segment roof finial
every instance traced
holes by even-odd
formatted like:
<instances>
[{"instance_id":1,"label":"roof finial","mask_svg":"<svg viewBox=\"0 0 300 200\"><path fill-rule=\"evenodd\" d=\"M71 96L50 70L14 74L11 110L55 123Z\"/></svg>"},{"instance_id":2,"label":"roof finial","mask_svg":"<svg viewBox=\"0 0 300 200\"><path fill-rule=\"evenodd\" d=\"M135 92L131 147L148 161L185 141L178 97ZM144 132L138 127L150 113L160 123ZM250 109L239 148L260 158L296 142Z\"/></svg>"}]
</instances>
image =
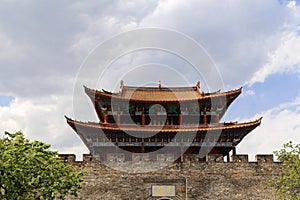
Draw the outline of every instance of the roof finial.
<instances>
[{"instance_id":1,"label":"roof finial","mask_svg":"<svg viewBox=\"0 0 300 200\"><path fill-rule=\"evenodd\" d=\"M161 81L159 79L158 86L160 90L161 88Z\"/></svg>"},{"instance_id":2,"label":"roof finial","mask_svg":"<svg viewBox=\"0 0 300 200\"><path fill-rule=\"evenodd\" d=\"M124 85L124 81L122 79L120 82L120 92L122 92Z\"/></svg>"},{"instance_id":3,"label":"roof finial","mask_svg":"<svg viewBox=\"0 0 300 200\"><path fill-rule=\"evenodd\" d=\"M200 81L197 81L197 82L196 86L199 91L200 89Z\"/></svg>"}]
</instances>

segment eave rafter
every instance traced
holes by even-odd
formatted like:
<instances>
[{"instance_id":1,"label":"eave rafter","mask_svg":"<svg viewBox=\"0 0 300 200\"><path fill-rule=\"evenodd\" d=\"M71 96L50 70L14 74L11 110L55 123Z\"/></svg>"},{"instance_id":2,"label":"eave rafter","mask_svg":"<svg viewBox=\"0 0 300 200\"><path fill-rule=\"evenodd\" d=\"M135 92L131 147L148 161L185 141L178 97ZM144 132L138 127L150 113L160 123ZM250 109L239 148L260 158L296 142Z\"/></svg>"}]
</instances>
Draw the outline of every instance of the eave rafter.
<instances>
[{"instance_id":1,"label":"eave rafter","mask_svg":"<svg viewBox=\"0 0 300 200\"><path fill-rule=\"evenodd\" d=\"M253 129L261 124L262 117L254 121L242 123L222 123L203 125L176 125L168 126L166 125L162 127L163 126L152 126L150 125L146 126L123 124L124 125L110 124L99 123L89 122L82 122L73 120L67 117L66 118L67 122L71 127L76 129L76 126L96 129L100 129L104 131L121 131L144 132L156 132L158 131L162 133L183 132L200 132L215 131L219 131L235 129L249 129L247 128Z\"/></svg>"}]
</instances>

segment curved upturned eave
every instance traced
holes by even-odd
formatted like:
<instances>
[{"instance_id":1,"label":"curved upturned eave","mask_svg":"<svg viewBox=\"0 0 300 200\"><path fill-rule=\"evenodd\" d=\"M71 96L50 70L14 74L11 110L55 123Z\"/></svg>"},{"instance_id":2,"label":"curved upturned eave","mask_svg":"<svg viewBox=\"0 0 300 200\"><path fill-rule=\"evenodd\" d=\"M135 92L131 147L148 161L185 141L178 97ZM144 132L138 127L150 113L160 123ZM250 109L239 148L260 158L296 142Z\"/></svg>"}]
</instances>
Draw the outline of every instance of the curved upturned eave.
<instances>
[{"instance_id":1,"label":"curved upturned eave","mask_svg":"<svg viewBox=\"0 0 300 200\"><path fill-rule=\"evenodd\" d=\"M104 131L118 131L145 132L160 132L164 133L181 132L197 132L218 131L238 129L247 129L251 128L249 132L261 124L262 117L254 121L242 123L227 123L209 124L205 126L200 125L196 126L197 125L173 126L151 126L149 125L144 127L137 125L126 125L108 124L89 122L82 122L70 119L71 118L66 117L67 122L76 132L76 127L82 127L89 128L100 129Z\"/></svg>"},{"instance_id":2,"label":"curved upturned eave","mask_svg":"<svg viewBox=\"0 0 300 200\"><path fill-rule=\"evenodd\" d=\"M89 87L84 86L85 91L88 96L92 99L95 99L95 97L99 97L103 99L110 99L112 98L116 100L126 101L137 102L159 102L157 103L166 102L176 102L181 101L179 102L194 101L203 101L215 98L227 98L227 107L241 94L242 88L243 87L237 88L239 89L223 92L217 92L206 94L197 98L191 98L171 99L159 99L151 100L139 98L140 99L130 98L125 98L118 94L120 93L112 93L104 92L88 88Z\"/></svg>"}]
</instances>

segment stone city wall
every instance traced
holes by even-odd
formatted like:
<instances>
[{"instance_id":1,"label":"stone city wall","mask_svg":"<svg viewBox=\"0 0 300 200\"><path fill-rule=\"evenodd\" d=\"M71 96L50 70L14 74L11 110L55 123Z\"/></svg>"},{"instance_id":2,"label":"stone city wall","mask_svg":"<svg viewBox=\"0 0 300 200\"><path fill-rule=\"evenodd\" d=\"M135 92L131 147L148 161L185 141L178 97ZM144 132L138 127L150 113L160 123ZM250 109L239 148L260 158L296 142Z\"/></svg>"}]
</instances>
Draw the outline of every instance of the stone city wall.
<instances>
[{"instance_id":1,"label":"stone city wall","mask_svg":"<svg viewBox=\"0 0 300 200\"><path fill-rule=\"evenodd\" d=\"M133 162L125 162L118 160L123 156L117 155L104 164L99 162L90 155L83 155L83 161L75 161L75 155L66 154L60 155L66 164L76 165L86 172L86 176L84 178L83 187L79 194L78 198L67 198L70 199L112 199L110 200L119 199L125 200L140 199L148 200L163 199L220 200L232 200L236 199L243 200L253 199L258 200L276 199L275 189L272 180L277 177L281 170L281 163L273 162L273 155L256 155L256 162L248 162L248 155L239 155L231 156L231 162L224 162L224 158L220 155L215 155L207 156L206 162L202 162L194 155L184 155L183 162L170 163L166 166L163 165L168 161L161 160L154 163L144 158L139 159L135 158Z\"/></svg>"}]
</instances>

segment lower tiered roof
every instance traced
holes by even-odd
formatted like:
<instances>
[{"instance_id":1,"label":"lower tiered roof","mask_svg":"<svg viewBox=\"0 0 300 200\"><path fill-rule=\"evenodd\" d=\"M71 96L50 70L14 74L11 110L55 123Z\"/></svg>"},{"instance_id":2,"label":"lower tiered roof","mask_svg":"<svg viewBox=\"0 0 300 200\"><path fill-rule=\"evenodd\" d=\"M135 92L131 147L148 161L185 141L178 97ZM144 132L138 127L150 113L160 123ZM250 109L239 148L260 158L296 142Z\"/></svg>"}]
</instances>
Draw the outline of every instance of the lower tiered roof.
<instances>
[{"instance_id":1,"label":"lower tiered roof","mask_svg":"<svg viewBox=\"0 0 300 200\"><path fill-rule=\"evenodd\" d=\"M236 130L241 130L252 128L251 130L260 125L262 118L256 119L258 120L242 123L235 122L223 123L200 124L190 125L192 124L186 125L165 125L161 126L157 125L147 125L147 126L127 124L118 124L120 125L114 123L110 124L106 123L84 122L73 120L70 118L66 117L67 122L75 131L79 128L82 127L102 130L105 131L117 131L116 133L120 131L146 132L156 132L158 131L164 133L190 132L202 132L213 131Z\"/></svg>"},{"instance_id":2,"label":"lower tiered roof","mask_svg":"<svg viewBox=\"0 0 300 200\"><path fill-rule=\"evenodd\" d=\"M209 147L213 147L215 152L219 154L227 155L237 144L241 142L243 138L260 124L262 118L250 122L242 123L233 122L229 123L218 123L194 125L167 125L161 126L149 125L145 126L125 124L109 124L90 122L84 122L76 121L66 117L67 122L77 133L91 152L101 151L101 147L113 146L124 147L130 147L134 146L139 147L148 147L150 152L167 145L176 147L185 146L191 146L191 148L199 148L204 146ZM128 148L125 150L129 151L140 152L135 148ZM138 135L140 137L134 137Z\"/></svg>"}]
</instances>

